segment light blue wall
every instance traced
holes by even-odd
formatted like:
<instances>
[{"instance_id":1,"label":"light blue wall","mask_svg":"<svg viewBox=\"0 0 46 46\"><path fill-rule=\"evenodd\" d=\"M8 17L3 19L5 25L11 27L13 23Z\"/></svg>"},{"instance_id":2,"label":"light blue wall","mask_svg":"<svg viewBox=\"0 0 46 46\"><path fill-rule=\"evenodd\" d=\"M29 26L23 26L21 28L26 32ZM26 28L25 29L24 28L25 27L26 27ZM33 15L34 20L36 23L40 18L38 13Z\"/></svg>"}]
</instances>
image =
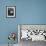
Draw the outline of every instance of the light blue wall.
<instances>
[{"instance_id":1,"label":"light blue wall","mask_svg":"<svg viewBox=\"0 0 46 46\"><path fill-rule=\"evenodd\" d=\"M0 0L0 43L8 43L8 41L7 37L10 31L11 32L16 32L16 35L18 31L17 28L17 24L46 24L46 0ZM6 18L6 6L16 6L16 18ZM17 40L16 41L17 43Z\"/></svg>"},{"instance_id":2,"label":"light blue wall","mask_svg":"<svg viewBox=\"0 0 46 46\"><path fill-rule=\"evenodd\" d=\"M17 9L17 13L16 11L17 15L17 16L20 21L16 20L19 21L16 23L19 23L24 24L22 23L27 24L46 24L46 0L18 0L20 1L17 0L16 3L17 8L16 6Z\"/></svg>"},{"instance_id":3,"label":"light blue wall","mask_svg":"<svg viewBox=\"0 0 46 46\"><path fill-rule=\"evenodd\" d=\"M6 6L15 6L16 4L16 0L12 1L14 0L9 1L11 0L0 0L0 43L8 43L8 34L11 32L16 32L17 35L17 19L15 18L6 18ZM17 43L17 38L15 42Z\"/></svg>"}]
</instances>

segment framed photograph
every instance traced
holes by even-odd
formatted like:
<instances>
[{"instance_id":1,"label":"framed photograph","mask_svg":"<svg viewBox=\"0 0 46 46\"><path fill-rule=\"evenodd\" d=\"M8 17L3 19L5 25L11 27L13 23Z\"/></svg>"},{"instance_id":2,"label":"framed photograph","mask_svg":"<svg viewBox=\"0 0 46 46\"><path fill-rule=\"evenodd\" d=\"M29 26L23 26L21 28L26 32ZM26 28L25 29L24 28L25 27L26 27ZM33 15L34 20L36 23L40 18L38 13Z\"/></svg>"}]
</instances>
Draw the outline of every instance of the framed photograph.
<instances>
[{"instance_id":1,"label":"framed photograph","mask_svg":"<svg viewBox=\"0 0 46 46\"><path fill-rule=\"evenodd\" d=\"M6 18L16 18L16 6L6 6Z\"/></svg>"},{"instance_id":2,"label":"framed photograph","mask_svg":"<svg viewBox=\"0 0 46 46\"><path fill-rule=\"evenodd\" d=\"M21 42L22 44L22 40L24 44L24 40L28 41L26 40L37 41L46 41L46 24L19 24L18 27L18 42Z\"/></svg>"}]
</instances>

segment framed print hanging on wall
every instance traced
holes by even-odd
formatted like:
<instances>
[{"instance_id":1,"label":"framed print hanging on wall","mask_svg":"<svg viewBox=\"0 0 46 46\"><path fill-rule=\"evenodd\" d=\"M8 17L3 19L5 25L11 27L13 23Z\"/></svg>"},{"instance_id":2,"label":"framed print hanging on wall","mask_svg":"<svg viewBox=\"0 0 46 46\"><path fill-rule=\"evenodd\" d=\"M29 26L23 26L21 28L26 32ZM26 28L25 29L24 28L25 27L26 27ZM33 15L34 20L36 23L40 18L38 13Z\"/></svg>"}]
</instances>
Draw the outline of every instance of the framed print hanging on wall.
<instances>
[{"instance_id":1,"label":"framed print hanging on wall","mask_svg":"<svg viewBox=\"0 0 46 46\"><path fill-rule=\"evenodd\" d=\"M16 18L16 6L6 6L6 18Z\"/></svg>"}]
</instances>

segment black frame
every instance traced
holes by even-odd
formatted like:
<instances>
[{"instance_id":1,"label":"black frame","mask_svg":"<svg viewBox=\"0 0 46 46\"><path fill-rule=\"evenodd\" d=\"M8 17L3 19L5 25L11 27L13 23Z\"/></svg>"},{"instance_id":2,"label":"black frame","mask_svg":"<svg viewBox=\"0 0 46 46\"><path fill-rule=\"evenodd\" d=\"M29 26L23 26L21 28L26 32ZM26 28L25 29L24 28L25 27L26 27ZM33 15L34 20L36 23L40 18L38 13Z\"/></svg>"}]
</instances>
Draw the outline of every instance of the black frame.
<instances>
[{"instance_id":1,"label":"black frame","mask_svg":"<svg viewBox=\"0 0 46 46\"><path fill-rule=\"evenodd\" d=\"M6 18L16 18L16 6L7 6L6 7ZM10 17L7 15L7 13L8 15L7 10L9 7L12 7L10 8L14 7L15 11L15 13L14 11L15 15Z\"/></svg>"}]
</instances>

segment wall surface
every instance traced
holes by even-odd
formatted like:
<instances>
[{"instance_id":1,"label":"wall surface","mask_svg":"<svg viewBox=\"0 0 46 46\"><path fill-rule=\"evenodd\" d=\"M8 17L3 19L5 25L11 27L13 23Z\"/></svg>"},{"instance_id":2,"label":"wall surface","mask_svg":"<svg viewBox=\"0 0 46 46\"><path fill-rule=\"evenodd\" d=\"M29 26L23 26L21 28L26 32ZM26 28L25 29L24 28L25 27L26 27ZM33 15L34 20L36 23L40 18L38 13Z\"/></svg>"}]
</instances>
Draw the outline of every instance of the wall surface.
<instances>
[{"instance_id":1,"label":"wall surface","mask_svg":"<svg viewBox=\"0 0 46 46\"><path fill-rule=\"evenodd\" d=\"M17 22L17 23L22 24L46 24L46 0L16 0L16 7L17 5L16 9L17 19L18 17ZM18 22L18 20L19 20L19 21Z\"/></svg>"},{"instance_id":2,"label":"wall surface","mask_svg":"<svg viewBox=\"0 0 46 46\"><path fill-rule=\"evenodd\" d=\"M46 0L13 0L15 1L11 0L0 0L0 44L7 44L8 43L8 39L7 39L9 32L16 32L17 35L18 30L17 29L17 25L20 24L46 24ZM16 18L6 18L6 6L16 6ZM17 39L18 39L17 37L16 42L17 43L18 43Z\"/></svg>"},{"instance_id":3,"label":"wall surface","mask_svg":"<svg viewBox=\"0 0 46 46\"><path fill-rule=\"evenodd\" d=\"M14 0L0 0L0 44L7 44L9 42L8 37L9 33L12 32L16 32L16 36L17 34L18 31L17 30L17 17L15 18L6 18L6 6L16 6L16 0L12 1ZM18 41L17 42L18 37L15 42L17 43Z\"/></svg>"}]
</instances>

